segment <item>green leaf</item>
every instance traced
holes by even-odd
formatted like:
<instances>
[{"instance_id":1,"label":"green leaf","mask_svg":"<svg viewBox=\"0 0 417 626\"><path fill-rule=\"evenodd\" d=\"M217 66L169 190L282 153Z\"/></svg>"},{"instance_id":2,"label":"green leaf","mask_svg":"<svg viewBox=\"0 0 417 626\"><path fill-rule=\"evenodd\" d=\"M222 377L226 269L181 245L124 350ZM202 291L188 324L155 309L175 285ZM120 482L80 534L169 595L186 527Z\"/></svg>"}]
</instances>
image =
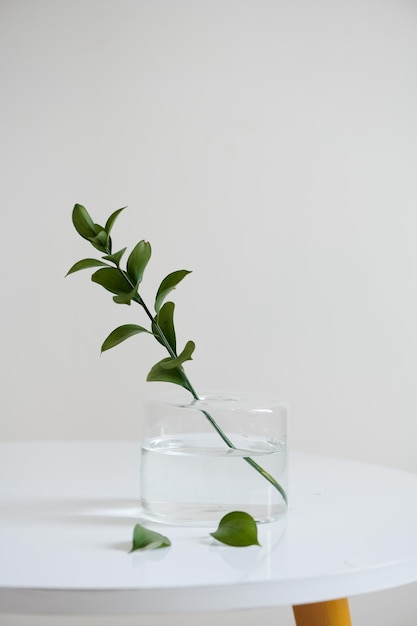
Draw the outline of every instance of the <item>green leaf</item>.
<instances>
[{"instance_id":1,"label":"green leaf","mask_svg":"<svg viewBox=\"0 0 417 626\"><path fill-rule=\"evenodd\" d=\"M103 256L104 259L114 263L118 266L119 266L121 260L127 248L125 247L119 251L114 253L110 255Z\"/></svg>"},{"instance_id":2,"label":"green leaf","mask_svg":"<svg viewBox=\"0 0 417 626\"><path fill-rule=\"evenodd\" d=\"M185 362L192 359L191 355L192 355L195 349L195 343L192 341L188 341L185 347L179 356L173 359L169 358L163 365L163 369L172 369L176 368L181 365Z\"/></svg>"},{"instance_id":3,"label":"green leaf","mask_svg":"<svg viewBox=\"0 0 417 626\"><path fill-rule=\"evenodd\" d=\"M168 361L172 361L171 357L167 357L153 366L148 375L146 380L153 382L166 382L173 383L188 389L181 366L173 369L165 369L164 364Z\"/></svg>"},{"instance_id":4,"label":"green leaf","mask_svg":"<svg viewBox=\"0 0 417 626\"><path fill-rule=\"evenodd\" d=\"M119 269L107 267L100 269L93 274L91 278L93 282L99 284L109 291L118 295L123 293L126 294L130 294L132 287Z\"/></svg>"},{"instance_id":5,"label":"green leaf","mask_svg":"<svg viewBox=\"0 0 417 626\"><path fill-rule=\"evenodd\" d=\"M122 207L111 214L106 223L104 228L108 235L111 231L114 224L114 223L119 215L126 207Z\"/></svg>"},{"instance_id":6,"label":"green leaf","mask_svg":"<svg viewBox=\"0 0 417 626\"><path fill-rule=\"evenodd\" d=\"M255 520L247 512L234 511L227 514L222 518L216 531L209 534L219 541L227 545L240 547L254 545L259 545L257 533L257 526Z\"/></svg>"},{"instance_id":7,"label":"green leaf","mask_svg":"<svg viewBox=\"0 0 417 626\"><path fill-rule=\"evenodd\" d=\"M72 219L74 226L77 231L83 238L88 239L95 237L97 233L95 229L94 222L85 208L85 207L79 204L75 204L72 214Z\"/></svg>"},{"instance_id":8,"label":"green leaf","mask_svg":"<svg viewBox=\"0 0 417 626\"><path fill-rule=\"evenodd\" d=\"M73 265L67 273L66 275L76 272L80 270L86 269L99 266L108 266L107 264L99 260L90 258L88 258L80 261L79 261Z\"/></svg>"},{"instance_id":9,"label":"green leaf","mask_svg":"<svg viewBox=\"0 0 417 626\"><path fill-rule=\"evenodd\" d=\"M188 389L187 383L183 373L182 364L184 362L191 359L191 355L195 348L194 342L189 341L180 355L179 355L174 359L170 357L163 359L153 366L147 377L147 381L168 382L176 384Z\"/></svg>"},{"instance_id":10,"label":"green leaf","mask_svg":"<svg viewBox=\"0 0 417 626\"><path fill-rule=\"evenodd\" d=\"M168 537L144 527L137 523L134 528L131 552L138 550L145 550L157 549L170 546L171 542Z\"/></svg>"},{"instance_id":11,"label":"green leaf","mask_svg":"<svg viewBox=\"0 0 417 626\"><path fill-rule=\"evenodd\" d=\"M158 325L168 341L173 351L176 352L176 336L173 319L175 306L173 302L166 302L162 307L157 316L156 321ZM162 340L159 335L157 327L154 322L152 329L157 340L164 345Z\"/></svg>"},{"instance_id":12,"label":"green leaf","mask_svg":"<svg viewBox=\"0 0 417 626\"><path fill-rule=\"evenodd\" d=\"M185 270L179 270L172 273L165 277L161 283L156 296L155 305L155 311L158 313L161 307L162 303L167 296L187 274L192 272Z\"/></svg>"},{"instance_id":13,"label":"green leaf","mask_svg":"<svg viewBox=\"0 0 417 626\"><path fill-rule=\"evenodd\" d=\"M108 239L108 235L102 226L98 224L94 224L94 226L96 230L96 235L93 239L97 242L98 242L104 245L106 244Z\"/></svg>"},{"instance_id":14,"label":"green leaf","mask_svg":"<svg viewBox=\"0 0 417 626\"><path fill-rule=\"evenodd\" d=\"M149 333L148 330L140 326L132 324L127 324L119 327L110 333L103 343L101 349L101 353L112 348L121 343L127 339L137 334L145 332L145 333Z\"/></svg>"},{"instance_id":15,"label":"green leaf","mask_svg":"<svg viewBox=\"0 0 417 626\"><path fill-rule=\"evenodd\" d=\"M97 224L93 224L96 230L96 234L94 237L90 237L89 240L93 246L97 249L102 252L106 252L109 247L109 237L103 227Z\"/></svg>"},{"instance_id":16,"label":"green leaf","mask_svg":"<svg viewBox=\"0 0 417 626\"><path fill-rule=\"evenodd\" d=\"M130 305L132 300L138 294L137 287L134 287L128 294L124 293L116 295L112 298L115 303L122 304Z\"/></svg>"},{"instance_id":17,"label":"green leaf","mask_svg":"<svg viewBox=\"0 0 417 626\"><path fill-rule=\"evenodd\" d=\"M144 271L149 261L151 254L151 245L143 240L137 244L128 257L127 266L127 271L130 277L135 284L139 284L142 280Z\"/></svg>"}]
</instances>

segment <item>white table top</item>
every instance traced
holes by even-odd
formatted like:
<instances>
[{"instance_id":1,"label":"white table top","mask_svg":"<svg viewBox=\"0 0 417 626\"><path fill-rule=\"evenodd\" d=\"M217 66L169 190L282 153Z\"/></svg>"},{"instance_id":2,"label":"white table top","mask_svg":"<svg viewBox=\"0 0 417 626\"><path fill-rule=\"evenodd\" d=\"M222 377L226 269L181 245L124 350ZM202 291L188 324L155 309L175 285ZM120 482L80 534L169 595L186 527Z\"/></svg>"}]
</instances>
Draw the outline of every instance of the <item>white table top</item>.
<instances>
[{"instance_id":1,"label":"white table top","mask_svg":"<svg viewBox=\"0 0 417 626\"><path fill-rule=\"evenodd\" d=\"M297 604L333 599L397 586L417 580L417 475L380 467L343 460L292 454L290 462L290 506L287 524L281 522L259 526L259 536L262 547L234 548L217 543L208 533L215 529L149 525L171 538L171 548L129 554L133 528L138 519L138 485L139 447L137 443L104 442L0 443L0 610L7 613L69 613L123 614L223 610Z\"/></svg>"}]
</instances>

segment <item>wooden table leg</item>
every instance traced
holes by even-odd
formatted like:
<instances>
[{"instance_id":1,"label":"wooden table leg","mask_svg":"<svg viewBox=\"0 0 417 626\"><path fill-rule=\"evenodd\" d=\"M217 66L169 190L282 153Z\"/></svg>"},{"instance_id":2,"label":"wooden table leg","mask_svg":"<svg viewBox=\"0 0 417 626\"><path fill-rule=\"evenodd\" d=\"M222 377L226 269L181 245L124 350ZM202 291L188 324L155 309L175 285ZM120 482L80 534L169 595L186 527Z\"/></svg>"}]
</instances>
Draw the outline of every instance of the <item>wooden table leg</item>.
<instances>
[{"instance_id":1,"label":"wooden table leg","mask_svg":"<svg viewBox=\"0 0 417 626\"><path fill-rule=\"evenodd\" d=\"M348 600L346 598L336 600L300 605L293 606L294 615L297 626L351 626L350 614Z\"/></svg>"}]
</instances>

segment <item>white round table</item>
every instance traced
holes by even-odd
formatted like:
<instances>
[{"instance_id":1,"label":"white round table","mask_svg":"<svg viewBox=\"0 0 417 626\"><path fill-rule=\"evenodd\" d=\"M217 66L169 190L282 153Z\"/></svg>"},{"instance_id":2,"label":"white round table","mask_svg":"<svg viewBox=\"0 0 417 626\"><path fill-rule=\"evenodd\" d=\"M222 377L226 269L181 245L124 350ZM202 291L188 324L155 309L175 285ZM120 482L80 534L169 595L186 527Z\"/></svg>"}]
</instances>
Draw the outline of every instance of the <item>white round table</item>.
<instances>
[{"instance_id":1,"label":"white round table","mask_svg":"<svg viewBox=\"0 0 417 626\"><path fill-rule=\"evenodd\" d=\"M125 614L208 611L291 605L303 605L308 612L315 605L340 607L340 603L327 603L347 596L390 588L417 580L417 475L377 466L333 458L294 454L290 456L289 514L287 521L259 526L260 547L234 548L217 543L208 533L216 528L201 528L148 525L171 538L172 546L166 549L129 553L134 524L138 521L138 498L139 444L119 442L20 442L0 444L0 610L6 613ZM329 624L349 624L344 608ZM317 623L303 617L301 609L295 613L298 624Z\"/></svg>"}]
</instances>

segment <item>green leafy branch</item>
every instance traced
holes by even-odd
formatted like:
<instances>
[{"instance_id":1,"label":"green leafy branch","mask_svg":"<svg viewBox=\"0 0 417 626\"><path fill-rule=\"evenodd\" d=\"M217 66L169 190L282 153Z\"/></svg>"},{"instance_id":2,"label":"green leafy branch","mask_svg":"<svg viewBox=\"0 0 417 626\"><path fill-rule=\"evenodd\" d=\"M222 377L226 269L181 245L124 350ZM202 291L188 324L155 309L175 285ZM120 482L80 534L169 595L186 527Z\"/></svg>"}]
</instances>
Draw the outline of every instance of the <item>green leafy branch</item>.
<instances>
[{"instance_id":1,"label":"green leafy branch","mask_svg":"<svg viewBox=\"0 0 417 626\"><path fill-rule=\"evenodd\" d=\"M190 272L186 270L177 270L167 275L162 281L157 291L154 304L154 314L148 307L138 291L146 268L151 257L151 245L143 240L137 243L128 256L124 270L121 266L121 262L126 252L127 247L113 252L111 233L114 223L125 207L119 209L110 215L104 227L94 222L84 206L77 204L73 207L72 220L76 231L103 255L101 259L87 258L80 260L71 267L67 275L86 269L98 268L91 276L92 281L100 285L113 294L114 303L129 305L134 302L142 307L150 324L149 329L132 323L120 326L111 332L102 344L101 351L109 350L136 334L145 333L151 334L168 351L168 356L156 363L148 373L147 380L173 383L185 388L196 401L200 399L184 370L183 364L191 359L196 346L193 341L188 341L182 351L178 353L174 320L175 303L166 300L168 296ZM272 476L250 457L242 458L276 488L286 503L287 499L285 490ZM237 448L208 412L202 409L201 411L228 447L233 449Z\"/></svg>"}]
</instances>

